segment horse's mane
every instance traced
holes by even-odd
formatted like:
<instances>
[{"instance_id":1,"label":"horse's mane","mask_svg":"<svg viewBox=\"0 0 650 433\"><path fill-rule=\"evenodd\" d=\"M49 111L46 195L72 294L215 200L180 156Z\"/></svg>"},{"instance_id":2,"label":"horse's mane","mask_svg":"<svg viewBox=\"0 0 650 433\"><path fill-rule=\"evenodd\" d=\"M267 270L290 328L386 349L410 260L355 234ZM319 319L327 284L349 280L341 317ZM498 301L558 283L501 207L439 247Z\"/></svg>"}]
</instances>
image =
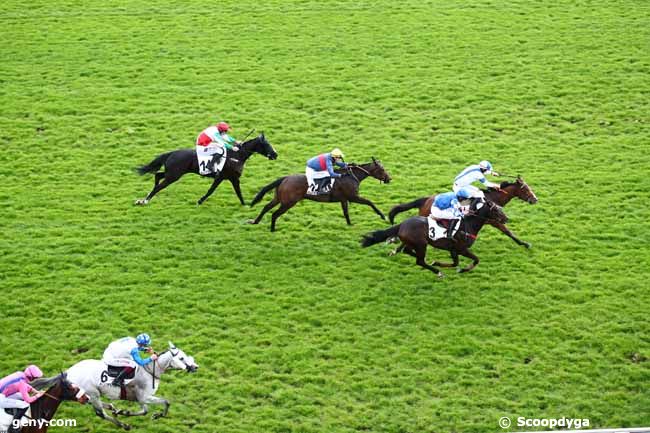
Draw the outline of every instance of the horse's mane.
<instances>
[{"instance_id":1,"label":"horse's mane","mask_svg":"<svg viewBox=\"0 0 650 433\"><path fill-rule=\"evenodd\" d=\"M52 405L52 399L45 396L43 396L31 404L32 414L32 419L51 419L58 406L58 400ZM30 382L31 386L39 390L49 390L66 380L66 373L62 372L61 374L48 378L39 378ZM46 406L49 402L50 407Z\"/></svg>"},{"instance_id":2,"label":"horse's mane","mask_svg":"<svg viewBox=\"0 0 650 433\"><path fill-rule=\"evenodd\" d=\"M38 378L34 380L29 383L32 387L38 390L46 390L56 385L62 381L66 379L66 373L61 373L59 375L47 378Z\"/></svg>"}]
</instances>

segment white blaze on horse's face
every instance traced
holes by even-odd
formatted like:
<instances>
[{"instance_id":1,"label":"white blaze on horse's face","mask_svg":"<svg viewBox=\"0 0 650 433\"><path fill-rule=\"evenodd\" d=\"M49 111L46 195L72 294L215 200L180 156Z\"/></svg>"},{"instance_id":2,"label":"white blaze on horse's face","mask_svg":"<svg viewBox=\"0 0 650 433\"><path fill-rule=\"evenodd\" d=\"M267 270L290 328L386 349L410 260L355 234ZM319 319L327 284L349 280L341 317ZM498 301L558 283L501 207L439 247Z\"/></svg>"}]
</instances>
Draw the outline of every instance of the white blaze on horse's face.
<instances>
[{"instance_id":1,"label":"white blaze on horse's face","mask_svg":"<svg viewBox=\"0 0 650 433\"><path fill-rule=\"evenodd\" d=\"M169 349L172 355L172 361L171 365L173 369L185 370L188 372L195 372L199 366L195 362L193 357L189 356L184 352L176 347L173 343L169 342Z\"/></svg>"}]
</instances>

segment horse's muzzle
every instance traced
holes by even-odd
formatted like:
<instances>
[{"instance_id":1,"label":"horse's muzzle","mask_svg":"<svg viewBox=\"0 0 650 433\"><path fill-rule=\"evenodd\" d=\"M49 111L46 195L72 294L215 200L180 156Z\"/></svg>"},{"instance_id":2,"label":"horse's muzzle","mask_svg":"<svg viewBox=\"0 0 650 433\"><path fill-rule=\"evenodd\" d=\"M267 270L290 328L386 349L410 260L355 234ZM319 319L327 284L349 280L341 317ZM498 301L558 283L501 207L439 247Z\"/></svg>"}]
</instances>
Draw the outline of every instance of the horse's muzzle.
<instances>
[{"instance_id":1,"label":"horse's muzzle","mask_svg":"<svg viewBox=\"0 0 650 433\"><path fill-rule=\"evenodd\" d=\"M278 156L277 153L275 153L267 155L267 158L270 160L276 160Z\"/></svg>"},{"instance_id":2,"label":"horse's muzzle","mask_svg":"<svg viewBox=\"0 0 650 433\"><path fill-rule=\"evenodd\" d=\"M189 373L193 373L197 371L198 370L198 366L188 366L190 365L186 366L186 371Z\"/></svg>"},{"instance_id":3,"label":"horse's muzzle","mask_svg":"<svg viewBox=\"0 0 650 433\"><path fill-rule=\"evenodd\" d=\"M527 200L529 204L536 204L538 201L539 200L535 197L531 197Z\"/></svg>"}]
</instances>

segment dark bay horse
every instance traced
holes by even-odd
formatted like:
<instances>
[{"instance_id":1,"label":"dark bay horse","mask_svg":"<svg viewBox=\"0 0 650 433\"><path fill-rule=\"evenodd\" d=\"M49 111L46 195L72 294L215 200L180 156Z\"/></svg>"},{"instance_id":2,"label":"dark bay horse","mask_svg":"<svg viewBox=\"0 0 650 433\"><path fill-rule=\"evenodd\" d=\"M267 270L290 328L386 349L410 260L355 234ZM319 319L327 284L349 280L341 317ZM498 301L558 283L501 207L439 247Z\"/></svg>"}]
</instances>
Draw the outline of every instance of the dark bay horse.
<instances>
[{"instance_id":1,"label":"dark bay horse","mask_svg":"<svg viewBox=\"0 0 650 433\"><path fill-rule=\"evenodd\" d=\"M143 199L137 200L134 204L145 205L160 191L176 181L185 174L190 173L199 174L199 166L195 149L181 149L160 155L148 164L137 168L136 171L141 175L148 173L155 173L153 190ZM206 176L214 179L212 184L206 194L197 201L200 206L215 190L223 180L229 180L241 204L245 204L241 191L239 179L243 172L244 166L249 157L256 153L262 154L271 160L277 159L277 153L262 133L257 137L241 144L238 151L229 150L225 165L218 175L211 174ZM164 164L165 172L157 172Z\"/></svg>"},{"instance_id":2,"label":"dark bay horse","mask_svg":"<svg viewBox=\"0 0 650 433\"><path fill-rule=\"evenodd\" d=\"M32 420L43 420L50 421L54 416L59 406L62 401L76 401L84 405L88 400L88 396L75 385L68 381L65 372L59 375L51 378L39 378L29 383L34 388L41 390L45 389L47 393L30 405L31 415ZM38 425L33 426L29 425L22 428L21 433L45 433L48 429L48 425L44 422L42 425Z\"/></svg>"},{"instance_id":3,"label":"dark bay horse","mask_svg":"<svg viewBox=\"0 0 650 433\"><path fill-rule=\"evenodd\" d=\"M515 197L531 204L535 204L539 201L532 190L519 175L514 182L502 182L500 185L501 190L490 188L485 191L485 195L486 199L498 205L503 207L509 203ZM427 216L430 214L431 206L436 195L420 198L411 202L397 205L392 208L389 213L389 221L394 225L394 219L397 214L413 208L419 208L419 216ZM518 244L530 248L531 244L517 238L504 224L493 221L487 222L495 227L515 241Z\"/></svg>"},{"instance_id":4,"label":"dark bay horse","mask_svg":"<svg viewBox=\"0 0 650 433\"><path fill-rule=\"evenodd\" d=\"M369 200L358 195L361 182L368 177L373 177L384 183L389 183L391 178L378 159L372 158L372 163L358 165L349 163L347 171L341 171L342 177L336 179L330 193L319 195L307 195L308 185L306 176L301 174L286 176L278 179L262 188L251 203L251 207L260 201L267 192L275 188L274 198L266 205L256 219L247 221L252 224L258 224L264 215L276 205L281 204L280 208L272 214L271 231L275 231L276 220L283 214L301 200L306 199L323 202L340 202L347 224L351 225L348 210L349 202L368 205L384 220L384 214Z\"/></svg>"},{"instance_id":5,"label":"dark bay horse","mask_svg":"<svg viewBox=\"0 0 650 433\"><path fill-rule=\"evenodd\" d=\"M503 224L507 223L507 217L500 206L488 201L474 200L470 207L470 212L462 219L458 230L452 239L444 238L433 241L429 236L427 217L417 216L409 218L400 224L391 227L385 230L378 230L365 235L361 241L361 247L367 247L397 236L401 240L402 244L397 251L403 251L416 258L416 264L435 273L439 278L444 275L433 266L448 267L457 267L460 255L473 259L473 264L459 270L459 272L468 272L478 265L479 259L470 249L483 225L490 220L494 220ZM427 244L439 249L449 250L453 263L444 263L434 262L429 266L425 261Z\"/></svg>"}]
</instances>

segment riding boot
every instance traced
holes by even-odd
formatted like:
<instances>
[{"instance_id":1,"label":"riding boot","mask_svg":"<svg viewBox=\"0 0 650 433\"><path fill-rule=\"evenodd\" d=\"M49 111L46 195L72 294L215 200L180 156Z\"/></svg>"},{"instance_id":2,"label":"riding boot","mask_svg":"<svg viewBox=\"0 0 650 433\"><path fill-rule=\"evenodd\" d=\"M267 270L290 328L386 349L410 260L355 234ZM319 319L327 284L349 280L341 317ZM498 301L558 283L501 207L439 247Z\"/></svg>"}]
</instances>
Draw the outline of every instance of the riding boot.
<instances>
[{"instance_id":1,"label":"riding boot","mask_svg":"<svg viewBox=\"0 0 650 433\"><path fill-rule=\"evenodd\" d=\"M456 225L457 220L450 220L449 223L447 230L447 238L449 239L453 239L454 229Z\"/></svg>"},{"instance_id":2,"label":"riding boot","mask_svg":"<svg viewBox=\"0 0 650 433\"><path fill-rule=\"evenodd\" d=\"M124 367L120 372L114 379L110 385L120 387L124 385L123 384L125 378L129 371L129 367Z\"/></svg>"},{"instance_id":3,"label":"riding boot","mask_svg":"<svg viewBox=\"0 0 650 433\"><path fill-rule=\"evenodd\" d=\"M212 168L212 172L215 173L217 172L218 166L222 157L221 155L217 155L215 154L212 159L211 162Z\"/></svg>"},{"instance_id":4,"label":"riding boot","mask_svg":"<svg viewBox=\"0 0 650 433\"><path fill-rule=\"evenodd\" d=\"M19 424L20 421L25 414L27 412L28 408L18 408L14 409L14 416L12 421L7 431L7 433L19 433L20 431L20 427L15 427L16 424Z\"/></svg>"}]
</instances>

